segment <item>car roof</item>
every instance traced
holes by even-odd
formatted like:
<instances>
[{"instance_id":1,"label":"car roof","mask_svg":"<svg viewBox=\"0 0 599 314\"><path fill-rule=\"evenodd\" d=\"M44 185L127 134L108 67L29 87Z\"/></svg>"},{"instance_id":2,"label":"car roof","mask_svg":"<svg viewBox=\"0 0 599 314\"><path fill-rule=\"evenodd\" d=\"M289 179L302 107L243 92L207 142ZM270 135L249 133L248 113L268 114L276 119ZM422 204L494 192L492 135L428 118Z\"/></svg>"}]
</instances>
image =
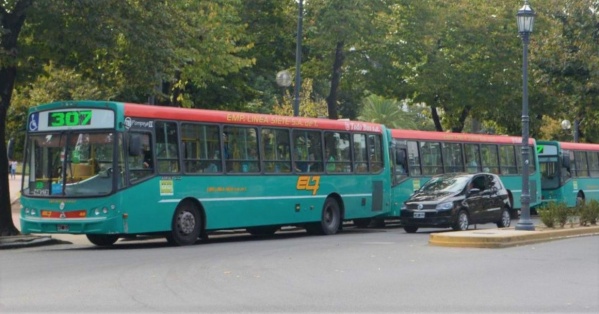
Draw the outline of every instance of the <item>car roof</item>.
<instances>
[{"instance_id":1,"label":"car roof","mask_svg":"<svg viewBox=\"0 0 599 314\"><path fill-rule=\"evenodd\" d=\"M450 178L463 177L472 178L478 175L486 175L497 176L496 174L484 172L470 173L462 172L458 172L456 173L449 173L441 174L433 176L433 178Z\"/></svg>"}]
</instances>

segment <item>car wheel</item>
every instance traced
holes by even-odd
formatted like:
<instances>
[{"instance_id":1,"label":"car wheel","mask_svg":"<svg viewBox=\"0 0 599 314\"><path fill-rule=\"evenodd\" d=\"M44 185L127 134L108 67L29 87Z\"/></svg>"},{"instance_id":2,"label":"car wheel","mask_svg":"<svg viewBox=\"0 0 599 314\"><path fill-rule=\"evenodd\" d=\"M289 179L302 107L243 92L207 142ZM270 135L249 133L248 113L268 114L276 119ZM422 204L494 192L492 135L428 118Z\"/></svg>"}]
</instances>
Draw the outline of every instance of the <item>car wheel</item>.
<instances>
[{"instance_id":1,"label":"car wheel","mask_svg":"<svg viewBox=\"0 0 599 314\"><path fill-rule=\"evenodd\" d=\"M510 226L511 222L511 218L509 210L510 209L505 207L502 209L501 218L497 223L496 221L496 223L499 228L506 228Z\"/></svg>"},{"instance_id":2,"label":"car wheel","mask_svg":"<svg viewBox=\"0 0 599 314\"><path fill-rule=\"evenodd\" d=\"M91 243L98 246L110 246L114 244L119 238L119 236L117 235L103 235L91 234L87 234L86 236Z\"/></svg>"},{"instance_id":3,"label":"car wheel","mask_svg":"<svg viewBox=\"0 0 599 314\"><path fill-rule=\"evenodd\" d=\"M418 229L418 227L416 226L403 226L404 230L408 233L415 233Z\"/></svg>"},{"instance_id":4,"label":"car wheel","mask_svg":"<svg viewBox=\"0 0 599 314\"><path fill-rule=\"evenodd\" d=\"M179 246L194 244L199 237L201 230L201 217L198 209L192 202L182 202L177 208L173 217L171 231L167 236L167 240L169 244Z\"/></svg>"},{"instance_id":5,"label":"car wheel","mask_svg":"<svg viewBox=\"0 0 599 314\"><path fill-rule=\"evenodd\" d=\"M464 210L460 210L458 213L457 218L453 226L452 227L453 230L458 231L464 231L468 229L469 225L469 218L468 213Z\"/></svg>"}]
</instances>

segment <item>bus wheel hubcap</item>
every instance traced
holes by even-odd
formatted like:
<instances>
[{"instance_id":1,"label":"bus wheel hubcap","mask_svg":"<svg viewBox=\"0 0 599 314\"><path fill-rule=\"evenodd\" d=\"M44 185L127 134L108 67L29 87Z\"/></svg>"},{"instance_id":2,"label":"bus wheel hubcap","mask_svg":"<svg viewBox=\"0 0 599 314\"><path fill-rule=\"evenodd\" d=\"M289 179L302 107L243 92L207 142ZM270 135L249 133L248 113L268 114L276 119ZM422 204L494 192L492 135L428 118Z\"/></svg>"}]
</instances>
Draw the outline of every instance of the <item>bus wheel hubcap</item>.
<instances>
[{"instance_id":1,"label":"bus wheel hubcap","mask_svg":"<svg viewBox=\"0 0 599 314\"><path fill-rule=\"evenodd\" d=\"M193 232L195 225L195 218L192 213L188 212L184 212L179 216L178 223L180 231L184 234L189 234Z\"/></svg>"}]
</instances>

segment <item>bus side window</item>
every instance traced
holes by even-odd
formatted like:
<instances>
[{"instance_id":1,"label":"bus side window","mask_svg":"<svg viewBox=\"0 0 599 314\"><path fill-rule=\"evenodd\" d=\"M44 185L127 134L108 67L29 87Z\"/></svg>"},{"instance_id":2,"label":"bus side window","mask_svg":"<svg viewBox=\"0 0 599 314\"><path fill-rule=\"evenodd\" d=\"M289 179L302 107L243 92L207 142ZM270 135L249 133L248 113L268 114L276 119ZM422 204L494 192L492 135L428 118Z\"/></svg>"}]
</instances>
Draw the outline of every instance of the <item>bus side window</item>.
<instances>
[{"instance_id":1,"label":"bus side window","mask_svg":"<svg viewBox=\"0 0 599 314\"><path fill-rule=\"evenodd\" d=\"M420 155L417 142L413 141L409 141L407 142L408 150L408 161L409 173L413 176L417 176L421 175L421 164Z\"/></svg>"},{"instance_id":2,"label":"bus side window","mask_svg":"<svg viewBox=\"0 0 599 314\"><path fill-rule=\"evenodd\" d=\"M179 172L179 139L177 127L177 124L173 122L168 122L158 121L155 123L156 135L156 161L154 166L161 173L175 173Z\"/></svg>"},{"instance_id":3,"label":"bus side window","mask_svg":"<svg viewBox=\"0 0 599 314\"><path fill-rule=\"evenodd\" d=\"M365 134L353 134L353 143L354 153L353 160L354 164L353 167L355 172L360 173L368 173L368 165L367 158L368 160L367 147L367 142Z\"/></svg>"},{"instance_id":4,"label":"bus side window","mask_svg":"<svg viewBox=\"0 0 599 314\"><path fill-rule=\"evenodd\" d=\"M264 171L268 173L286 173L291 171L291 159L289 142L290 138L289 130L285 129L278 129L262 128L261 133L261 149L263 153L263 161Z\"/></svg>"}]
</instances>

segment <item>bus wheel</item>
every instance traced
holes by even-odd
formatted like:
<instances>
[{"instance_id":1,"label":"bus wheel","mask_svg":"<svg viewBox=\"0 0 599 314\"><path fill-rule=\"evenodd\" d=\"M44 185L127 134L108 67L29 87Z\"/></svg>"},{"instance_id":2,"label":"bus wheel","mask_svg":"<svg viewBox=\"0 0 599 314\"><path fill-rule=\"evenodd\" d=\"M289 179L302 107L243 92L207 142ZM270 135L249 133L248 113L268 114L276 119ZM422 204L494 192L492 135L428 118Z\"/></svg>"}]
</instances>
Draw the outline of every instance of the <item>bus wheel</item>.
<instances>
[{"instance_id":1,"label":"bus wheel","mask_svg":"<svg viewBox=\"0 0 599 314\"><path fill-rule=\"evenodd\" d=\"M180 246L194 244L199 237L201 230L201 221L200 214L196 206L189 202L182 202L177 208L173 217L171 231L166 237L169 244Z\"/></svg>"},{"instance_id":2,"label":"bus wheel","mask_svg":"<svg viewBox=\"0 0 599 314\"><path fill-rule=\"evenodd\" d=\"M576 200L576 206L581 206L585 204L585 198L583 193L582 192L578 192Z\"/></svg>"},{"instance_id":3,"label":"bus wheel","mask_svg":"<svg viewBox=\"0 0 599 314\"><path fill-rule=\"evenodd\" d=\"M119 236L117 235L105 235L91 234L87 234L86 236L91 243L98 246L110 246L114 244L119 238Z\"/></svg>"},{"instance_id":4,"label":"bus wheel","mask_svg":"<svg viewBox=\"0 0 599 314\"><path fill-rule=\"evenodd\" d=\"M275 232L279 230L279 227L271 226L268 226L264 227L255 227L247 228L246 231L252 235L255 236L270 236L274 234Z\"/></svg>"},{"instance_id":5,"label":"bus wheel","mask_svg":"<svg viewBox=\"0 0 599 314\"><path fill-rule=\"evenodd\" d=\"M311 224L306 227L308 233L312 234L327 235L331 235L337 233L341 224L341 220L340 209L337 201L332 198L327 198L324 204L321 216L321 220L320 223Z\"/></svg>"}]
</instances>

